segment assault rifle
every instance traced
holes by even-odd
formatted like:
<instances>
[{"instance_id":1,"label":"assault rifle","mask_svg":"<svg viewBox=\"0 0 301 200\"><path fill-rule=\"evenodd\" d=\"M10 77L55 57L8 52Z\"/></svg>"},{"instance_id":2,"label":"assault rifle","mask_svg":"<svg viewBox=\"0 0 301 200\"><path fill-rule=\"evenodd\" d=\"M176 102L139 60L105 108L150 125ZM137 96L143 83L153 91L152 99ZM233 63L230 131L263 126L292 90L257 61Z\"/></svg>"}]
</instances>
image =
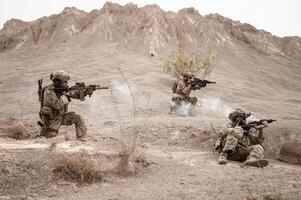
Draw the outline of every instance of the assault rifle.
<instances>
[{"instance_id":1,"label":"assault rifle","mask_svg":"<svg viewBox=\"0 0 301 200\"><path fill-rule=\"evenodd\" d=\"M86 86L84 82L76 82L74 86L70 87L60 87L62 88L55 87L55 92L60 96L64 94L70 92L71 94L73 90L74 91L78 94L76 96L82 101L84 101L86 96L89 95L90 98L91 96L95 90L105 89L109 89L110 88L106 86L94 85L90 85ZM42 103L43 94L43 89L42 82L43 84L43 79L39 79L38 82L38 91L39 99L41 102ZM71 96L69 96L67 95L69 101L71 101Z\"/></svg>"},{"instance_id":2,"label":"assault rifle","mask_svg":"<svg viewBox=\"0 0 301 200\"><path fill-rule=\"evenodd\" d=\"M106 86L94 85L90 85L86 86L84 82L77 82L76 81L75 86L73 86L69 88L68 87L68 92L74 91L74 90L78 92L79 96L79 99L82 101L84 101L86 96L89 95L90 98L91 96L95 90L105 89L109 89L110 88Z\"/></svg>"},{"instance_id":3,"label":"assault rifle","mask_svg":"<svg viewBox=\"0 0 301 200\"><path fill-rule=\"evenodd\" d=\"M194 77L190 79L186 82L192 86L192 90L196 90L206 87L207 84L216 84L216 82L213 82L208 80L202 79L204 80L197 78Z\"/></svg>"},{"instance_id":4,"label":"assault rifle","mask_svg":"<svg viewBox=\"0 0 301 200\"><path fill-rule=\"evenodd\" d=\"M252 121L247 124L243 125L240 126L246 131L248 131L252 128L255 128L255 130L257 126L263 125L264 122L270 123L274 123L273 122L278 120L270 119L262 119L258 121Z\"/></svg>"}]
</instances>

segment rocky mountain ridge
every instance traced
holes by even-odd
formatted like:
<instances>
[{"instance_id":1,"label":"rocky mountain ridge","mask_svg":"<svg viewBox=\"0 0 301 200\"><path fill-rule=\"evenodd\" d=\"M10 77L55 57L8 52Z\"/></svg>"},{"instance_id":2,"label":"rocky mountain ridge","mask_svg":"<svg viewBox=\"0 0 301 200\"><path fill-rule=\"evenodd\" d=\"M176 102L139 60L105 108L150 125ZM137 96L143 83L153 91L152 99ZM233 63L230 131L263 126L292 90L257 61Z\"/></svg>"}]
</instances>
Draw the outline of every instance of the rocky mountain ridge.
<instances>
[{"instance_id":1,"label":"rocky mountain ridge","mask_svg":"<svg viewBox=\"0 0 301 200\"><path fill-rule=\"evenodd\" d=\"M164 53L168 49L173 48L178 40L192 48L203 49L211 45L215 49L222 51L232 51L241 47L253 50L267 56L273 55L282 56L296 60L301 61L301 37L286 37L282 38L275 36L268 32L256 29L254 26L229 19L217 14L212 14L204 16L200 15L198 11L193 8L186 8L182 9L177 12L167 12L163 10L157 5L149 5L142 7L129 3L124 6L119 5L115 3L108 2L99 10L93 10L88 13L73 7L67 7L61 13L41 18L31 22L26 22L16 19L12 19L6 22L3 28L0 32L0 51L30 47L34 45L53 44L60 42L66 42L75 35L82 35L88 41L93 40L93 43L112 43L119 46L132 49L155 56Z\"/></svg>"}]
</instances>

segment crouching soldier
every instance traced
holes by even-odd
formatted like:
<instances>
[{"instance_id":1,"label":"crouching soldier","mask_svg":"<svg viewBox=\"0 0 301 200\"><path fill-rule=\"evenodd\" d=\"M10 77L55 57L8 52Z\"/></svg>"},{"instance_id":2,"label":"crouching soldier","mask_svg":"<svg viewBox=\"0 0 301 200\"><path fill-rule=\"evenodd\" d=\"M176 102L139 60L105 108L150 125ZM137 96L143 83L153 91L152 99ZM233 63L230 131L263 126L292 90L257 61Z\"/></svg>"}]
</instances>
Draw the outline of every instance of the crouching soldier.
<instances>
[{"instance_id":1,"label":"crouching soldier","mask_svg":"<svg viewBox=\"0 0 301 200\"><path fill-rule=\"evenodd\" d=\"M215 144L215 149L219 151L219 155L218 164L226 164L227 160L231 160L243 162L243 166L264 167L268 165L268 161L263 158L264 148L263 150L262 144L264 140L263 132L263 128L267 127L267 122L264 121L259 125L254 126L247 131L243 129L247 124L246 119L252 114L244 112L240 109L238 109L229 114L229 118L231 121L231 123L221 126L217 131L219 136Z\"/></svg>"},{"instance_id":2,"label":"crouching soldier","mask_svg":"<svg viewBox=\"0 0 301 200\"><path fill-rule=\"evenodd\" d=\"M195 97L190 97L190 94L193 89L192 85L189 83L192 78L194 77L192 74L188 73L183 73L182 76L183 78L179 81L174 83L172 90L172 92L176 94L176 96L172 97L172 101L176 104L170 107L170 112L177 112L178 108L182 105L183 102L190 103L192 106L193 108L196 104L198 99Z\"/></svg>"},{"instance_id":3,"label":"crouching soldier","mask_svg":"<svg viewBox=\"0 0 301 200\"><path fill-rule=\"evenodd\" d=\"M41 121L37 122L41 127L40 135L48 138L51 137L55 137L58 133L60 126L63 125L69 126L75 124L76 135L79 140L86 141L86 128L84 120L82 116L77 114L74 112L68 112L68 105L72 98L80 100L81 96L77 90L69 90L68 83L70 76L65 72L61 70L55 72L50 75L50 79L52 80L52 84L42 88L41 83L42 80L39 81L39 99L41 103L40 113L39 113Z\"/></svg>"}]
</instances>

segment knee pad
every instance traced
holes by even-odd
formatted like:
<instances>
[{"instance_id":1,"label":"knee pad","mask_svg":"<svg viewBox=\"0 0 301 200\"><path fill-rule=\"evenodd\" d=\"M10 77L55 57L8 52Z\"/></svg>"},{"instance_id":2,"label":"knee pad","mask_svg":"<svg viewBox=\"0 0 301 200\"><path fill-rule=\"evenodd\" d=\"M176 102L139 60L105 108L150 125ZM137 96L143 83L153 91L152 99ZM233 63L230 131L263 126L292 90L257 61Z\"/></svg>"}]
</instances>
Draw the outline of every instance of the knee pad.
<instances>
[{"instance_id":1,"label":"knee pad","mask_svg":"<svg viewBox=\"0 0 301 200\"><path fill-rule=\"evenodd\" d=\"M194 105L196 105L198 99L196 97L192 97L191 99L191 103Z\"/></svg>"}]
</instances>

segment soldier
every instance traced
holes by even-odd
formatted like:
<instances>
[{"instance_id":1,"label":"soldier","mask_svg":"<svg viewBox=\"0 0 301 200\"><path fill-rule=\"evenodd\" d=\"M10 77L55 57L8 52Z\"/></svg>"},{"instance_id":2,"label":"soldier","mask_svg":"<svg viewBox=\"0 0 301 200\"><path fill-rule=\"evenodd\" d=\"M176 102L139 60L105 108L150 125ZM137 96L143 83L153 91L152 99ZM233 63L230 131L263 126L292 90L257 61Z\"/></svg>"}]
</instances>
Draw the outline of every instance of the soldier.
<instances>
[{"instance_id":1,"label":"soldier","mask_svg":"<svg viewBox=\"0 0 301 200\"><path fill-rule=\"evenodd\" d=\"M85 123L83 117L79 115L74 112L68 112L68 105L71 99L69 98L80 99L80 94L75 90L68 90L68 81L70 80L70 76L64 71L60 70L51 74L50 77L53 83L43 88L41 91L39 89L39 99L41 103L40 115L41 121L39 123L41 127L40 135L48 138L51 137L55 137L58 133L60 126L63 125L69 126L75 124L76 135L79 140L86 141L86 128Z\"/></svg>"},{"instance_id":2,"label":"soldier","mask_svg":"<svg viewBox=\"0 0 301 200\"><path fill-rule=\"evenodd\" d=\"M241 126L246 125L246 119L252 114L244 112L240 109L238 109L228 115L231 123L221 126L218 131L219 137L215 144L215 148L220 154L218 161L219 164L226 164L227 160L231 160L243 162L243 166L247 166L264 167L268 165L268 161L263 158L264 148L263 150L262 144L264 140L263 132L263 128L267 127L267 122L263 122L262 125L254 126L247 133Z\"/></svg>"},{"instance_id":3,"label":"soldier","mask_svg":"<svg viewBox=\"0 0 301 200\"><path fill-rule=\"evenodd\" d=\"M183 73L182 75L183 79L179 81L174 83L172 90L176 95L177 96L172 97L172 101L175 102L175 105L170 107L172 108L170 110L172 114L172 112L176 112L178 108L182 103L182 102L186 102L191 103L192 106L195 106L197 102L198 99L195 97L190 97L191 90L193 89L191 84L189 84L189 81L195 76L190 73Z\"/></svg>"}]
</instances>

